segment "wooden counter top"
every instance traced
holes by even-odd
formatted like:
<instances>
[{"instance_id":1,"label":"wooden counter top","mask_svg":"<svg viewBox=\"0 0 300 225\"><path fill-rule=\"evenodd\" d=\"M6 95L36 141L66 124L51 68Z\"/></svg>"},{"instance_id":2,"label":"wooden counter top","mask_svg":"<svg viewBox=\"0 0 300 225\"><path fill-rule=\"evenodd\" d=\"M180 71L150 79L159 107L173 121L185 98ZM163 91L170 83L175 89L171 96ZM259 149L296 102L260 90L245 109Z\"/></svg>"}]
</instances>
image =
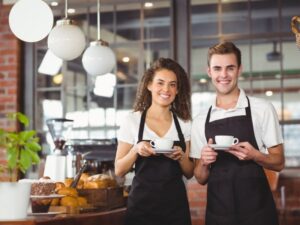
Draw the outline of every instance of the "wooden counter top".
<instances>
[{"instance_id":1,"label":"wooden counter top","mask_svg":"<svg viewBox=\"0 0 300 225\"><path fill-rule=\"evenodd\" d=\"M98 224L105 225L124 225L124 217L126 208L120 208L118 209L108 211L92 213L74 214L60 214L53 216L30 216L26 219L19 221L0 221L0 225L100 225Z\"/></svg>"}]
</instances>

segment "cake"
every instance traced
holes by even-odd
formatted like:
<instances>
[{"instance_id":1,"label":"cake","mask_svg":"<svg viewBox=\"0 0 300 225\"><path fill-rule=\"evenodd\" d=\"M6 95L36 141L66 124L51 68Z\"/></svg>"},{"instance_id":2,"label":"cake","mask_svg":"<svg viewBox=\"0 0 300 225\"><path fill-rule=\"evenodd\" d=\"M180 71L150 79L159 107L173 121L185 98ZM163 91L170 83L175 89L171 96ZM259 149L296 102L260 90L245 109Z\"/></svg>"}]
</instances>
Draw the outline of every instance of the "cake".
<instances>
[{"instance_id":1,"label":"cake","mask_svg":"<svg viewBox=\"0 0 300 225\"><path fill-rule=\"evenodd\" d=\"M50 195L55 194L56 183L49 178L45 177L43 177L38 180L34 180L32 181L31 192L32 197L31 204L32 211L33 213L37 213L48 212L52 199L53 198L48 198ZM44 196L45 198L42 197Z\"/></svg>"},{"instance_id":2,"label":"cake","mask_svg":"<svg viewBox=\"0 0 300 225\"><path fill-rule=\"evenodd\" d=\"M50 179L44 177L37 180L32 181L31 191L31 195L41 196L45 196L53 194L55 194L55 190L56 186L55 182Z\"/></svg>"}]
</instances>

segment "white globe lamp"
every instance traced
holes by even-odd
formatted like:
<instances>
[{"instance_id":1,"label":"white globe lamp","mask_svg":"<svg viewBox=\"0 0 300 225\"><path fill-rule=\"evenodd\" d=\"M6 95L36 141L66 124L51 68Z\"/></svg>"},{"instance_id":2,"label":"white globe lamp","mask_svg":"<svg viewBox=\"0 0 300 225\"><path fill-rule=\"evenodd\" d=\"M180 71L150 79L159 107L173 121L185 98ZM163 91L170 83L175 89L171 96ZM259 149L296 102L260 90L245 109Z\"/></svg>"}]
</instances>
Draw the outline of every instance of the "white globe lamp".
<instances>
[{"instance_id":1,"label":"white globe lamp","mask_svg":"<svg viewBox=\"0 0 300 225\"><path fill-rule=\"evenodd\" d=\"M53 28L48 37L48 47L54 55L64 60L72 60L80 56L84 49L86 45L85 36L81 29L77 26L75 26L71 20L67 19L64 19L57 21L57 25Z\"/></svg>"},{"instance_id":2,"label":"white globe lamp","mask_svg":"<svg viewBox=\"0 0 300 225\"><path fill-rule=\"evenodd\" d=\"M87 73L93 76L103 75L111 72L114 67L115 67L116 63L116 59L114 54L111 48L109 47L108 42L101 40L100 35L100 4L99 0L97 0L97 41L94 41L90 43L90 45L85 51L82 58L82 62L83 66Z\"/></svg>"},{"instance_id":3,"label":"white globe lamp","mask_svg":"<svg viewBox=\"0 0 300 225\"><path fill-rule=\"evenodd\" d=\"M115 56L113 52L106 42L105 42L101 40L99 41L95 41L90 43L90 45L85 51L83 55L82 60L83 66L87 73L94 76L106 74L112 71L112 70L115 66L116 62L116 60Z\"/></svg>"},{"instance_id":4,"label":"white globe lamp","mask_svg":"<svg viewBox=\"0 0 300 225\"><path fill-rule=\"evenodd\" d=\"M53 54L60 58L64 60L72 60L80 56L84 49L86 44L84 32L83 34L82 30L78 26L74 25L72 20L68 19L68 0L65 0L65 17L61 20L57 21L56 26L53 28L48 37L48 47Z\"/></svg>"},{"instance_id":5,"label":"white globe lamp","mask_svg":"<svg viewBox=\"0 0 300 225\"><path fill-rule=\"evenodd\" d=\"M47 36L51 30L53 25L53 14L51 8L44 1L40 0L18 0L14 5L10 11L9 16L9 25L11 30L16 37L23 41L28 42L36 42L41 40Z\"/></svg>"}]
</instances>

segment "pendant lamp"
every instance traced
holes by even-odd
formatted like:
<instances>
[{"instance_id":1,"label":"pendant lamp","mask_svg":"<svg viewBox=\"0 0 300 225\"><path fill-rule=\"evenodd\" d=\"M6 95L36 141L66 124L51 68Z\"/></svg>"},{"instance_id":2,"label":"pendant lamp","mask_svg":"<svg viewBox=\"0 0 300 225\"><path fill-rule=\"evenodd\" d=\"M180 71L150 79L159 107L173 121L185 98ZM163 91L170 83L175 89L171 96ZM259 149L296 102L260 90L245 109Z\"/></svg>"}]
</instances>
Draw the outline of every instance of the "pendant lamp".
<instances>
[{"instance_id":1,"label":"pendant lamp","mask_svg":"<svg viewBox=\"0 0 300 225\"><path fill-rule=\"evenodd\" d=\"M44 1L40 0L20 0L15 3L10 11L9 16L9 25L11 30L16 37L23 41L28 42L36 42L41 40L47 36L51 30L53 25L53 14L51 8Z\"/></svg>"},{"instance_id":2,"label":"pendant lamp","mask_svg":"<svg viewBox=\"0 0 300 225\"><path fill-rule=\"evenodd\" d=\"M67 11L68 9L67 0L65 0L65 16L62 20L58 20L55 27L53 28L48 37L48 47L54 55L64 60L72 60L80 56L84 49L86 44L84 32L83 34L82 30L78 26L74 25L72 20L68 19Z\"/></svg>"},{"instance_id":3,"label":"pendant lamp","mask_svg":"<svg viewBox=\"0 0 300 225\"><path fill-rule=\"evenodd\" d=\"M82 60L83 66L87 73L94 76L106 74L112 71L116 63L116 59L114 54L110 47L109 48L108 42L101 40L100 33L100 2L101 1L97 0L97 40L90 43L90 45L85 51L83 55Z\"/></svg>"}]
</instances>

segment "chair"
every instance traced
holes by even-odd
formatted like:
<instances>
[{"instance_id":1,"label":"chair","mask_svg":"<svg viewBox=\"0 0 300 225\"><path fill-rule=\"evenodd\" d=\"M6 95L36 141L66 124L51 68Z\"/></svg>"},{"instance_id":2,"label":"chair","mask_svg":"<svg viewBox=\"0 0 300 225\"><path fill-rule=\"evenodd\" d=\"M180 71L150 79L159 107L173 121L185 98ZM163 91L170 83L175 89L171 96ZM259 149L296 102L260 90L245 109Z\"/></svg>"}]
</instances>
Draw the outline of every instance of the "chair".
<instances>
[{"instance_id":1,"label":"chair","mask_svg":"<svg viewBox=\"0 0 300 225\"><path fill-rule=\"evenodd\" d=\"M279 178L279 172L271 170L264 168L264 171L266 175L270 188L273 194L274 198L277 196L279 197L280 201L277 205L277 207L279 215L280 225L286 225L286 211L285 190L285 186L281 186L280 189L278 188Z\"/></svg>"},{"instance_id":2,"label":"chair","mask_svg":"<svg viewBox=\"0 0 300 225\"><path fill-rule=\"evenodd\" d=\"M264 168L264 171L266 175L270 188L272 192L277 190L278 183L279 179L279 172L267 169Z\"/></svg>"}]
</instances>

